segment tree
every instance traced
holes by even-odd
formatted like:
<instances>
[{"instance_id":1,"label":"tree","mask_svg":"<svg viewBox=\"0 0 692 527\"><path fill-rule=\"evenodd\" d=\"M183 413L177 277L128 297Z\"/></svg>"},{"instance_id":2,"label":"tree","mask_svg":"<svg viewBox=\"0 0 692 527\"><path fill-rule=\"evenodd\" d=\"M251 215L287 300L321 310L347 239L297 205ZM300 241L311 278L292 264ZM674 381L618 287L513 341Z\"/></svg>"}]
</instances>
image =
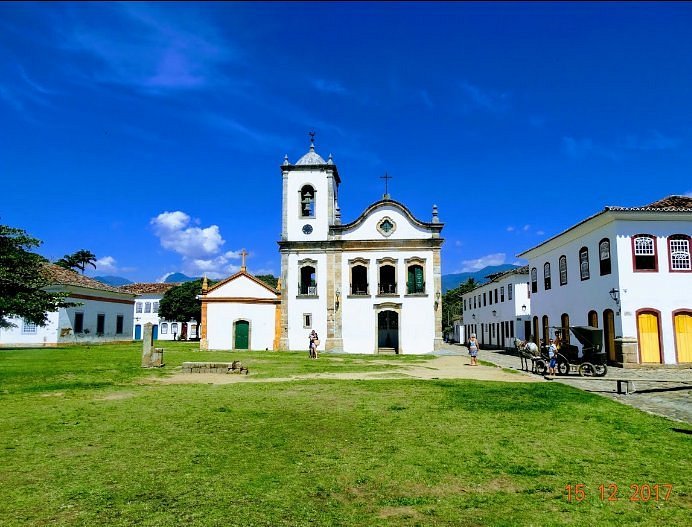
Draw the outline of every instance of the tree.
<instances>
[{"instance_id":1,"label":"tree","mask_svg":"<svg viewBox=\"0 0 692 527\"><path fill-rule=\"evenodd\" d=\"M75 304L64 302L65 293L50 293L44 289L51 284L44 270L48 260L29 250L42 244L39 240L28 235L24 230L0 225L0 329L17 326L9 321L10 317L21 317L30 322L43 326L47 321L47 312L52 312L61 307L70 307Z\"/></svg>"},{"instance_id":2,"label":"tree","mask_svg":"<svg viewBox=\"0 0 692 527\"><path fill-rule=\"evenodd\" d=\"M80 269L83 275L87 265L90 265L96 269L95 263L97 259L95 254L90 251L82 249L70 255L66 255L62 258L56 261L55 263L60 266L69 269Z\"/></svg>"},{"instance_id":3,"label":"tree","mask_svg":"<svg viewBox=\"0 0 692 527\"><path fill-rule=\"evenodd\" d=\"M265 274L267 275L257 275L256 278L261 281L273 288L275 289L277 287L278 283L278 278L270 274Z\"/></svg>"},{"instance_id":4,"label":"tree","mask_svg":"<svg viewBox=\"0 0 692 527\"><path fill-rule=\"evenodd\" d=\"M448 290L442 297L442 323L444 331L451 329L453 320L463 313L463 301L462 296L481 285L471 277L465 283L461 284L456 288Z\"/></svg>"},{"instance_id":5,"label":"tree","mask_svg":"<svg viewBox=\"0 0 692 527\"><path fill-rule=\"evenodd\" d=\"M201 278L183 283L170 289L165 293L159 304L159 316L170 321L181 321L186 322L193 319L201 322L201 303L196 297L201 294L202 282ZM211 281L207 281L211 285Z\"/></svg>"}]
</instances>

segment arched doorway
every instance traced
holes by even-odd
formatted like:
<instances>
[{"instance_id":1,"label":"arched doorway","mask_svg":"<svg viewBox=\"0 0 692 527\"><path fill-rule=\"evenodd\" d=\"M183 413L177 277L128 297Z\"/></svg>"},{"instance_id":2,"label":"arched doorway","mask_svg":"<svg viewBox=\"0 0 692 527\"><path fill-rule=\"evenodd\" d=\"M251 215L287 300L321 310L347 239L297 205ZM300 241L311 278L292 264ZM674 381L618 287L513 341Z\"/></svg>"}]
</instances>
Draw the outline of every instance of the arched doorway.
<instances>
[{"instance_id":1,"label":"arched doorway","mask_svg":"<svg viewBox=\"0 0 692 527\"><path fill-rule=\"evenodd\" d=\"M658 312L651 310L637 312L637 319L640 363L656 363L660 365L661 361L660 324Z\"/></svg>"},{"instance_id":2,"label":"arched doorway","mask_svg":"<svg viewBox=\"0 0 692 527\"><path fill-rule=\"evenodd\" d=\"M158 330L159 326L157 325L153 325L152 328L152 332L153 340L158 340Z\"/></svg>"},{"instance_id":3,"label":"arched doorway","mask_svg":"<svg viewBox=\"0 0 692 527\"><path fill-rule=\"evenodd\" d=\"M549 322L549 318L546 314L542 318L542 332L543 344L547 346L549 342L550 336Z\"/></svg>"},{"instance_id":4,"label":"arched doorway","mask_svg":"<svg viewBox=\"0 0 692 527\"><path fill-rule=\"evenodd\" d=\"M142 327L140 324L136 324L135 327L134 339L137 340L141 340L142 338Z\"/></svg>"},{"instance_id":5,"label":"arched doorway","mask_svg":"<svg viewBox=\"0 0 692 527\"><path fill-rule=\"evenodd\" d=\"M249 349L249 322L245 320L239 320L234 323L234 345L233 349Z\"/></svg>"},{"instance_id":6,"label":"arched doorway","mask_svg":"<svg viewBox=\"0 0 692 527\"><path fill-rule=\"evenodd\" d=\"M675 339L678 363L692 363L692 312L686 311L674 313L674 323Z\"/></svg>"},{"instance_id":7,"label":"arched doorway","mask_svg":"<svg viewBox=\"0 0 692 527\"><path fill-rule=\"evenodd\" d=\"M598 328L599 327L598 322L598 315L596 311L594 310L590 310L587 316L588 325L592 327Z\"/></svg>"},{"instance_id":8,"label":"arched doorway","mask_svg":"<svg viewBox=\"0 0 692 527\"><path fill-rule=\"evenodd\" d=\"M608 359L614 363L616 360L614 338L615 334L614 321L614 314L612 310L606 309L603 313L604 344Z\"/></svg>"},{"instance_id":9,"label":"arched doorway","mask_svg":"<svg viewBox=\"0 0 692 527\"><path fill-rule=\"evenodd\" d=\"M533 319L533 328L532 341L538 345L539 341L539 321L538 316L534 316Z\"/></svg>"},{"instance_id":10,"label":"arched doorway","mask_svg":"<svg viewBox=\"0 0 692 527\"><path fill-rule=\"evenodd\" d=\"M392 310L386 310L378 312L378 353L399 353L399 316L397 312Z\"/></svg>"},{"instance_id":11,"label":"arched doorway","mask_svg":"<svg viewBox=\"0 0 692 527\"><path fill-rule=\"evenodd\" d=\"M561 340L562 344L569 345L570 343L570 334L569 325L570 321L569 316L566 312L561 315Z\"/></svg>"}]
</instances>

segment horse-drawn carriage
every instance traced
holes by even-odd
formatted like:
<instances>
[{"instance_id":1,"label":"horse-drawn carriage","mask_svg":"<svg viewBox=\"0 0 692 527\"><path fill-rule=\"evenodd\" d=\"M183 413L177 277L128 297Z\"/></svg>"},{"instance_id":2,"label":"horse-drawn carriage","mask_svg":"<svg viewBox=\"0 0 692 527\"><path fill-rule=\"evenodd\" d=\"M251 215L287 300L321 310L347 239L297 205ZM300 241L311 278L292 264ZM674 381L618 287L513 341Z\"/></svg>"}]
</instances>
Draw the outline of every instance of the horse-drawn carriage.
<instances>
[{"instance_id":1,"label":"horse-drawn carriage","mask_svg":"<svg viewBox=\"0 0 692 527\"><path fill-rule=\"evenodd\" d=\"M563 335L569 330L582 345L581 349L577 346L563 342L559 344L557 356L557 372L561 375L570 374L573 365L581 376L605 376L607 372L606 354L603 348L603 330L589 326L571 326L567 328L554 328L556 337ZM548 346L543 346L539 349L535 343L528 342L518 344L518 349L524 358L532 361L532 370L542 375L547 372L549 363Z\"/></svg>"}]
</instances>

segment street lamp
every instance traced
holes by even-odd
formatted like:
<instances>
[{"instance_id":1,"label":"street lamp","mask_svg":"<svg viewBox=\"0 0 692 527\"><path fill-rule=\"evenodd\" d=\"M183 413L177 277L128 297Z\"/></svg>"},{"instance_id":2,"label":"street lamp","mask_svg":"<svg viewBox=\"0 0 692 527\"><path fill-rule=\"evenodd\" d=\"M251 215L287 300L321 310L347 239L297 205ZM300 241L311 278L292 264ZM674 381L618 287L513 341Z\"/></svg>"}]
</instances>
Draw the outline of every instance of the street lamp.
<instances>
[{"instance_id":1,"label":"street lamp","mask_svg":"<svg viewBox=\"0 0 692 527\"><path fill-rule=\"evenodd\" d=\"M497 313L497 311L495 310L492 311L493 317L496 317Z\"/></svg>"},{"instance_id":2,"label":"street lamp","mask_svg":"<svg viewBox=\"0 0 692 527\"><path fill-rule=\"evenodd\" d=\"M527 307L524 303L521 308L523 313L526 313Z\"/></svg>"},{"instance_id":3,"label":"street lamp","mask_svg":"<svg viewBox=\"0 0 692 527\"><path fill-rule=\"evenodd\" d=\"M435 298L434 309L436 310L438 309L441 296L440 290L435 293Z\"/></svg>"}]
</instances>

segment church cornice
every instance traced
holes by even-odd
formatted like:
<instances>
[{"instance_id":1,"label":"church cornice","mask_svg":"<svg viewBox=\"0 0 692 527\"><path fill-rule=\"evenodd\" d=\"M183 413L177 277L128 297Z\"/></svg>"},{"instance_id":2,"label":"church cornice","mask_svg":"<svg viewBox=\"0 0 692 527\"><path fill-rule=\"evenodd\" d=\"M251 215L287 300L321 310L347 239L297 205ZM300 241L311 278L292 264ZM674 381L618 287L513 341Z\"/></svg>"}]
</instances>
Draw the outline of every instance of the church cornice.
<instances>
[{"instance_id":1,"label":"church cornice","mask_svg":"<svg viewBox=\"0 0 692 527\"><path fill-rule=\"evenodd\" d=\"M360 240L333 240L311 241L286 241L284 240L277 242L281 252L302 251L323 251L327 252L334 251L361 250L384 250L407 249L439 249L444 242L444 238L426 238L428 239Z\"/></svg>"},{"instance_id":2,"label":"church cornice","mask_svg":"<svg viewBox=\"0 0 692 527\"><path fill-rule=\"evenodd\" d=\"M316 171L331 172L338 185L341 183L340 177L336 165L325 164L303 165L284 164L280 166L282 173L286 173L296 171Z\"/></svg>"},{"instance_id":3,"label":"church cornice","mask_svg":"<svg viewBox=\"0 0 692 527\"><path fill-rule=\"evenodd\" d=\"M413 224L419 227L430 231L439 235L444 225L443 223L424 222L416 218L406 206L396 200L388 199L383 199L370 205L360 216L350 223L341 225L331 225L329 228L329 235L338 235L355 228L361 225L367 218L371 214L381 207L390 206L399 209L409 220Z\"/></svg>"}]
</instances>

